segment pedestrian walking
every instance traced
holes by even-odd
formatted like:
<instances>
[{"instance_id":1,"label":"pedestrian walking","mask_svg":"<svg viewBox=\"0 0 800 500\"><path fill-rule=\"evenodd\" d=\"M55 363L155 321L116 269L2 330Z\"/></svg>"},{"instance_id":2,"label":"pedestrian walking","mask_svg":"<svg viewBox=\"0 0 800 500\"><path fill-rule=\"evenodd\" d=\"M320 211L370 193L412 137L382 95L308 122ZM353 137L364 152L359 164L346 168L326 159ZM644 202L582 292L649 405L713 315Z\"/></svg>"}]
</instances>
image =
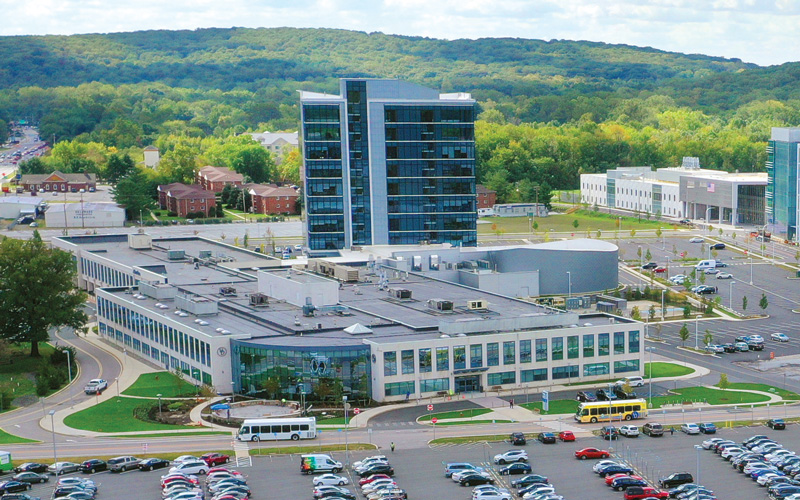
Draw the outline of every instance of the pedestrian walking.
<instances>
[{"instance_id":1,"label":"pedestrian walking","mask_svg":"<svg viewBox=\"0 0 800 500\"><path fill-rule=\"evenodd\" d=\"M391 452L393 453L395 450L395 443L392 441L390 444Z\"/></svg>"},{"instance_id":2,"label":"pedestrian walking","mask_svg":"<svg viewBox=\"0 0 800 500\"><path fill-rule=\"evenodd\" d=\"M673 435L674 435L675 430L674 426L670 428L670 434Z\"/></svg>"},{"instance_id":3,"label":"pedestrian walking","mask_svg":"<svg viewBox=\"0 0 800 500\"><path fill-rule=\"evenodd\" d=\"M514 401L512 398L510 401L510 409L513 409L514 407Z\"/></svg>"}]
</instances>

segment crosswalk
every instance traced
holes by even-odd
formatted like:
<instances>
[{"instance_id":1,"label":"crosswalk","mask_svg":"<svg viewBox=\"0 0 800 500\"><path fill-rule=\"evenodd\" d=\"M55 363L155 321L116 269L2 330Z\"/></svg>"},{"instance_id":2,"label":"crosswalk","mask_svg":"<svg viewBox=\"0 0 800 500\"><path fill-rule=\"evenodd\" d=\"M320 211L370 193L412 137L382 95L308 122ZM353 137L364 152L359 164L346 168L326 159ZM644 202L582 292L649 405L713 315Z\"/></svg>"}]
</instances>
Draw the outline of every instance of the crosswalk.
<instances>
[{"instance_id":1,"label":"crosswalk","mask_svg":"<svg viewBox=\"0 0 800 500\"><path fill-rule=\"evenodd\" d=\"M492 448L492 443L484 441L479 442L457 443L429 443L428 447L431 449L446 448L476 449L477 448Z\"/></svg>"},{"instance_id":2,"label":"crosswalk","mask_svg":"<svg viewBox=\"0 0 800 500\"><path fill-rule=\"evenodd\" d=\"M414 421L394 421L390 422L382 422L370 423L370 427L379 428L385 428L406 427L417 426L421 425Z\"/></svg>"}]
</instances>

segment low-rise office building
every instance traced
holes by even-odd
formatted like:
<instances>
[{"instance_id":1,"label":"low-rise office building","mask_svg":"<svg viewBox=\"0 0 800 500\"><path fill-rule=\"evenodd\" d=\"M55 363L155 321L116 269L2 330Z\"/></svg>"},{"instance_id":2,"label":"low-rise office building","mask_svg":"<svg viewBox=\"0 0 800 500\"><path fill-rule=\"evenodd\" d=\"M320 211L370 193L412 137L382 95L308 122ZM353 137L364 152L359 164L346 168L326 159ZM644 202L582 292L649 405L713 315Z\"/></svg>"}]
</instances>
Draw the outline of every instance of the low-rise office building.
<instances>
[{"instance_id":1,"label":"low-rise office building","mask_svg":"<svg viewBox=\"0 0 800 500\"><path fill-rule=\"evenodd\" d=\"M600 380L642 373L642 330L640 322L605 314L583 316L472 287L393 267L393 263L374 256L345 264L313 259L292 269L281 268L282 261L201 238L151 238L145 234L62 237L54 240L55 245L75 253L79 272L79 284L97 296L99 333L110 343L158 366L179 370L197 384L208 384L220 392L258 393L277 383L280 393L289 398L299 393L332 388L355 397L386 401L446 394L492 390L533 391L559 383ZM405 256L397 255L393 261L405 261Z\"/></svg>"},{"instance_id":2,"label":"low-rise office building","mask_svg":"<svg viewBox=\"0 0 800 500\"><path fill-rule=\"evenodd\" d=\"M56 227L81 228L114 227L123 227L126 219L125 210L114 203L108 202L84 202L82 203L58 203L50 205L45 213L45 220L47 227L52 228Z\"/></svg>"}]
</instances>

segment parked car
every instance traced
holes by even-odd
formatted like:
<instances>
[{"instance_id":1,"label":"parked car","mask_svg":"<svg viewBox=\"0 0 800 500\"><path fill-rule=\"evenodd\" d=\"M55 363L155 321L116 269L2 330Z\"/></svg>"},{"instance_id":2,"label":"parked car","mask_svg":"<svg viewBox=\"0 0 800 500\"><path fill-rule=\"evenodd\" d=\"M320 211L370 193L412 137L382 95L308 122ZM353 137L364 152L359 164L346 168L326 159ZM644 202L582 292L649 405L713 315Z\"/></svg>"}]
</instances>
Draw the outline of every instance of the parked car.
<instances>
[{"instance_id":1,"label":"parked car","mask_svg":"<svg viewBox=\"0 0 800 500\"><path fill-rule=\"evenodd\" d=\"M558 439L563 442L570 442L575 441L576 437L572 431L561 431L558 435Z\"/></svg>"},{"instance_id":2,"label":"parked car","mask_svg":"<svg viewBox=\"0 0 800 500\"><path fill-rule=\"evenodd\" d=\"M70 462L57 462L47 467L48 472L53 475L60 475L79 471L81 469L81 465L76 463Z\"/></svg>"},{"instance_id":3,"label":"parked car","mask_svg":"<svg viewBox=\"0 0 800 500\"><path fill-rule=\"evenodd\" d=\"M508 465L502 468L498 472L502 475L507 475L528 474L532 472L532 469L530 465L526 463L517 462Z\"/></svg>"},{"instance_id":4,"label":"parked car","mask_svg":"<svg viewBox=\"0 0 800 500\"><path fill-rule=\"evenodd\" d=\"M528 456L525 450L517 450L511 450L504 453L498 454L493 457L494 463L502 465L512 462L528 462Z\"/></svg>"},{"instance_id":5,"label":"parked car","mask_svg":"<svg viewBox=\"0 0 800 500\"><path fill-rule=\"evenodd\" d=\"M607 475L614 474L622 473L629 474L633 473L633 469L625 465L617 464L612 464L601 469L598 473L601 477L606 477Z\"/></svg>"},{"instance_id":6,"label":"parked car","mask_svg":"<svg viewBox=\"0 0 800 500\"><path fill-rule=\"evenodd\" d=\"M449 463L445 465L445 477L450 477L456 472L467 470L472 470L478 472L484 470L469 463L461 462L457 462L455 463ZM373 476L367 477L361 480L366 484L382 477L390 477L388 476L384 476L381 474L376 474L373 479Z\"/></svg>"},{"instance_id":7,"label":"parked car","mask_svg":"<svg viewBox=\"0 0 800 500\"><path fill-rule=\"evenodd\" d=\"M763 341L759 341L754 339L752 339L747 342L748 349L754 351L761 351L764 349L764 345Z\"/></svg>"},{"instance_id":8,"label":"parked car","mask_svg":"<svg viewBox=\"0 0 800 500\"><path fill-rule=\"evenodd\" d=\"M548 478L544 476L535 474L526 475L519 479L510 481L511 486L516 488L520 488L532 485L533 484L548 484Z\"/></svg>"},{"instance_id":9,"label":"parked car","mask_svg":"<svg viewBox=\"0 0 800 500\"><path fill-rule=\"evenodd\" d=\"M511 445L525 445L527 441L525 436L524 433L520 432L515 432L510 435L509 441Z\"/></svg>"},{"instance_id":10,"label":"parked car","mask_svg":"<svg viewBox=\"0 0 800 500\"><path fill-rule=\"evenodd\" d=\"M494 480L492 477L475 473L473 474L465 474L459 481L460 486L470 486L482 484L494 484Z\"/></svg>"},{"instance_id":11,"label":"parked car","mask_svg":"<svg viewBox=\"0 0 800 500\"><path fill-rule=\"evenodd\" d=\"M544 444L555 444L557 440L555 435L554 433L546 432L538 433L537 440Z\"/></svg>"},{"instance_id":12,"label":"parked car","mask_svg":"<svg viewBox=\"0 0 800 500\"><path fill-rule=\"evenodd\" d=\"M31 472L42 473L47 472L48 466L40 463L32 462L25 462L16 467L13 468L13 471L17 473L24 472Z\"/></svg>"},{"instance_id":13,"label":"parked car","mask_svg":"<svg viewBox=\"0 0 800 500\"><path fill-rule=\"evenodd\" d=\"M601 459L608 458L610 455L609 451L595 448L583 448L575 451L575 457L581 460L601 458Z\"/></svg>"},{"instance_id":14,"label":"parked car","mask_svg":"<svg viewBox=\"0 0 800 500\"><path fill-rule=\"evenodd\" d=\"M42 500L38 497L33 497L27 494L23 493L12 493L14 494L8 493L10 494L3 494L0 500Z\"/></svg>"},{"instance_id":15,"label":"parked car","mask_svg":"<svg viewBox=\"0 0 800 500\"><path fill-rule=\"evenodd\" d=\"M767 421L767 426L775 430L785 430L786 426L785 421L782 419L771 419Z\"/></svg>"},{"instance_id":16,"label":"parked car","mask_svg":"<svg viewBox=\"0 0 800 500\"><path fill-rule=\"evenodd\" d=\"M654 498L661 499L665 499L669 497L669 493L667 491L661 490L651 487L631 486L625 490L624 496L624 500L642 500Z\"/></svg>"},{"instance_id":17,"label":"parked car","mask_svg":"<svg viewBox=\"0 0 800 500\"><path fill-rule=\"evenodd\" d=\"M693 237L689 239L690 244L691 243L703 243L704 241L705 240L701 237Z\"/></svg>"},{"instance_id":18,"label":"parked car","mask_svg":"<svg viewBox=\"0 0 800 500\"><path fill-rule=\"evenodd\" d=\"M230 459L229 455L213 452L211 453L206 453L200 457L209 467L229 463Z\"/></svg>"},{"instance_id":19,"label":"parked car","mask_svg":"<svg viewBox=\"0 0 800 500\"><path fill-rule=\"evenodd\" d=\"M788 342L789 338L786 334L782 333L772 333L770 337L772 338L770 339L776 341L781 342Z\"/></svg>"},{"instance_id":20,"label":"parked car","mask_svg":"<svg viewBox=\"0 0 800 500\"><path fill-rule=\"evenodd\" d=\"M618 437L618 430L613 426L605 426L600 429L600 434L603 439L610 440Z\"/></svg>"},{"instance_id":21,"label":"parked car","mask_svg":"<svg viewBox=\"0 0 800 500\"><path fill-rule=\"evenodd\" d=\"M623 435L627 437L638 437L640 433L638 427L634 425L624 425L619 428L619 434Z\"/></svg>"},{"instance_id":22,"label":"parked car","mask_svg":"<svg viewBox=\"0 0 800 500\"><path fill-rule=\"evenodd\" d=\"M725 353L734 353L736 352L736 348L734 344L730 343L721 344Z\"/></svg>"},{"instance_id":23,"label":"parked car","mask_svg":"<svg viewBox=\"0 0 800 500\"><path fill-rule=\"evenodd\" d=\"M709 247L713 250L721 250L726 248L726 245L723 243L716 243L712 245Z\"/></svg>"},{"instance_id":24,"label":"parked car","mask_svg":"<svg viewBox=\"0 0 800 500\"><path fill-rule=\"evenodd\" d=\"M724 439L714 437L716 438L711 438L706 440L702 442L701 446L705 449L708 450L713 449L715 445L719 442L724 441Z\"/></svg>"},{"instance_id":25,"label":"parked car","mask_svg":"<svg viewBox=\"0 0 800 500\"><path fill-rule=\"evenodd\" d=\"M350 483L347 477L335 474L325 474L313 478L313 482L314 486L321 485L335 485L342 486Z\"/></svg>"},{"instance_id":26,"label":"parked car","mask_svg":"<svg viewBox=\"0 0 800 500\"><path fill-rule=\"evenodd\" d=\"M750 350L748 344L744 342L736 342L734 345L737 352L746 352Z\"/></svg>"},{"instance_id":27,"label":"parked car","mask_svg":"<svg viewBox=\"0 0 800 500\"><path fill-rule=\"evenodd\" d=\"M123 472L134 469L138 468L139 459L135 457L131 456L120 456L108 460L108 467L111 472Z\"/></svg>"},{"instance_id":28,"label":"parked car","mask_svg":"<svg viewBox=\"0 0 800 500\"><path fill-rule=\"evenodd\" d=\"M706 434L715 434L717 430L715 424L711 423L700 423L699 422L698 427L701 433Z\"/></svg>"},{"instance_id":29,"label":"parked car","mask_svg":"<svg viewBox=\"0 0 800 500\"><path fill-rule=\"evenodd\" d=\"M394 476L394 470L389 464L380 463L372 465L366 469L357 472L361 478L370 476L374 474L385 474L390 476Z\"/></svg>"},{"instance_id":30,"label":"parked car","mask_svg":"<svg viewBox=\"0 0 800 500\"><path fill-rule=\"evenodd\" d=\"M593 394L589 392L581 391L579 391L576 396L577 401L584 402L593 402L597 400L597 397Z\"/></svg>"},{"instance_id":31,"label":"parked car","mask_svg":"<svg viewBox=\"0 0 800 500\"><path fill-rule=\"evenodd\" d=\"M49 475L41 474L33 472L23 472L17 474L12 477L13 480L32 484L44 483L49 481Z\"/></svg>"},{"instance_id":32,"label":"parked car","mask_svg":"<svg viewBox=\"0 0 800 500\"><path fill-rule=\"evenodd\" d=\"M147 459L139 460L138 466L139 470L144 471L150 471L163 468L169 467L171 462L169 460L158 458L151 458Z\"/></svg>"},{"instance_id":33,"label":"parked car","mask_svg":"<svg viewBox=\"0 0 800 500\"><path fill-rule=\"evenodd\" d=\"M705 346L705 350L711 353L715 353L716 354L725 352L725 349L720 345L714 344L713 344Z\"/></svg>"},{"instance_id":34,"label":"parked car","mask_svg":"<svg viewBox=\"0 0 800 500\"><path fill-rule=\"evenodd\" d=\"M660 423L654 422L649 422L642 426L641 433L652 437L656 437L663 436L664 432L664 427Z\"/></svg>"},{"instance_id":35,"label":"parked car","mask_svg":"<svg viewBox=\"0 0 800 500\"><path fill-rule=\"evenodd\" d=\"M617 396L611 391L602 389L598 389L595 393L597 400L602 401L616 400Z\"/></svg>"},{"instance_id":36,"label":"parked car","mask_svg":"<svg viewBox=\"0 0 800 500\"><path fill-rule=\"evenodd\" d=\"M644 479L631 476L625 476L614 479L610 484L611 488L617 491L621 491L625 490L630 487L634 486L645 487L648 483Z\"/></svg>"},{"instance_id":37,"label":"parked car","mask_svg":"<svg viewBox=\"0 0 800 500\"><path fill-rule=\"evenodd\" d=\"M682 484L687 483L693 483L693 477L691 473L685 472L677 472L665 477L659 479L659 485L663 488L673 488Z\"/></svg>"},{"instance_id":38,"label":"parked car","mask_svg":"<svg viewBox=\"0 0 800 500\"><path fill-rule=\"evenodd\" d=\"M32 488L30 483L13 480L6 481L0 482L0 492L4 493L9 492L13 493L18 492L29 490Z\"/></svg>"},{"instance_id":39,"label":"parked car","mask_svg":"<svg viewBox=\"0 0 800 500\"><path fill-rule=\"evenodd\" d=\"M733 279L733 275L729 273L725 273L721 272L716 275L716 279Z\"/></svg>"},{"instance_id":40,"label":"parked car","mask_svg":"<svg viewBox=\"0 0 800 500\"><path fill-rule=\"evenodd\" d=\"M699 426L695 423L683 423L680 428L681 432L683 432L690 435L694 434L698 434L700 433Z\"/></svg>"},{"instance_id":41,"label":"parked car","mask_svg":"<svg viewBox=\"0 0 800 500\"><path fill-rule=\"evenodd\" d=\"M169 469L169 473L173 473L177 472L185 474L207 474L209 467L205 462L201 460L196 461L192 461L184 462L180 464L176 465Z\"/></svg>"}]
</instances>

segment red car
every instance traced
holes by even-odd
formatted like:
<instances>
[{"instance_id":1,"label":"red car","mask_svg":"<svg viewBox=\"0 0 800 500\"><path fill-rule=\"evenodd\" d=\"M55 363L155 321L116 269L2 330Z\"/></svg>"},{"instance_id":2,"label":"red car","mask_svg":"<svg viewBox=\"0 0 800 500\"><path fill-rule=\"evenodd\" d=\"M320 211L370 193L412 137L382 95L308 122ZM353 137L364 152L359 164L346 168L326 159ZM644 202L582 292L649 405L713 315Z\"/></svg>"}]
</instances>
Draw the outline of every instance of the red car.
<instances>
[{"instance_id":1,"label":"red car","mask_svg":"<svg viewBox=\"0 0 800 500\"><path fill-rule=\"evenodd\" d=\"M605 481L606 485L611 485L614 479L621 477L630 477L636 479L643 479L639 476L634 475L630 475L623 473L619 473L621 474L616 474L607 476L605 477Z\"/></svg>"},{"instance_id":2,"label":"red car","mask_svg":"<svg viewBox=\"0 0 800 500\"><path fill-rule=\"evenodd\" d=\"M669 493L652 487L629 486L625 491L624 496L624 500L642 500L650 498L654 498L665 499L669 498Z\"/></svg>"},{"instance_id":3,"label":"red car","mask_svg":"<svg viewBox=\"0 0 800 500\"><path fill-rule=\"evenodd\" d=\"M373 474L373 475L363 478L359 480L359 486L363 486L372 482L379 479L391 479L391 477L385 474Z\"/></svg>"},{"instance_id":4,"label":"red car","mask_svg":"<svg viewBox=\"0 0 800 500\"><path fill-rule=\"evenodd\" d=\"M561 431L558 435L558 439L565 442L570 441L575 441L575 436L572 431Z\"/></svg>"},{"instance_id":5,"label":"red car","mask_svg":"<svg viewBox=\"0 0 800 500\"><path fill-rule=\"evenodd\" d=\"M664 273L667 271L666 267L658 267L654 269L655 274L656 273Z\"/></svg>"},{"instance_id":6,"label":"red car","mask_svg":"<svg viewBox=\"0 0 800 500\"><path fill-rule=\"evenodd\" d=\"M597 458L607 458L611 455L608 451L595 448L586 448L579 450L575 451L575 457L579 459L584 460L590 458L594 459Z\"/></svg>"},{"instance_id":7,"label":"red car","mask_svg":"<svg viewBox=\"0 0 800 500\"><path fill-rule=\"evenodd\" d=\"M231 458L227 455L219 453L208 453L201 456L200 458L210 467L217 465L228 463Z\"/></svg>"}]
</instances>

